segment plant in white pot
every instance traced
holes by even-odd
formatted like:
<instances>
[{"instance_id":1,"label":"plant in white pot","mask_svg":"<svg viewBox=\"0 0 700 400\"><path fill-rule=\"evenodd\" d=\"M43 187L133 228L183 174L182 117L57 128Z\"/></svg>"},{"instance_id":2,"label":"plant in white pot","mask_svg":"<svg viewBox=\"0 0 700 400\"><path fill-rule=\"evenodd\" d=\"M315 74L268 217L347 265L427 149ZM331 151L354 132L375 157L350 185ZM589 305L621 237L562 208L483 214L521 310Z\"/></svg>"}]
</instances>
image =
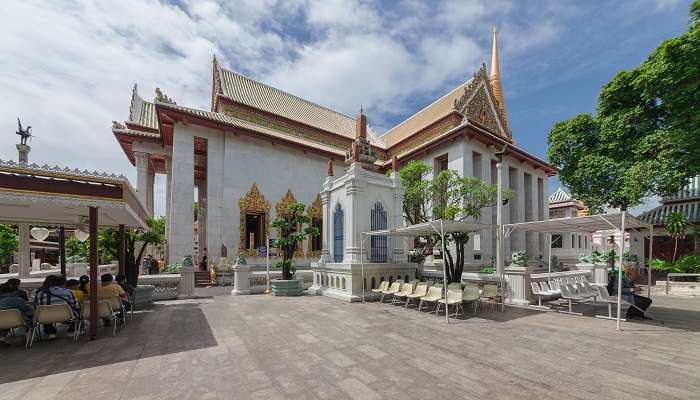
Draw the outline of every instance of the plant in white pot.
<instances>
[{"instance_id":1,"label":"plant in white pot","mask_svg":"<svg viewBox=\"0 0 700 400\"><path fill-rule=\"evenodd\" d=\"M579 262L575 265L578 267L592 267L594 266L595 258L592 254L580 253L578 257Z\"/></svg>"},{"instance_id":2,"label":"plant in white pot","mask_svg":"<svg viewBox=\"0 0 700 400\"><path fill-rule=\"evenodd\" d=\"M524 267L528 266L527 265L527 255L526 251L517 251L512 253L511 258L511 266Z\"/></svg>"},{"instance_id":3,"label":"plant in white pot","mask_svg":"<svg viewBox=\"0 0 700 400\"><path fill-rule=\"evenodd\" d=\"M273 295L300 295L303 289L303 283L295 278L295 270L293 261L294 255L298 247L309 235L318 236L319 232L318 228L311 226L311 218L304 214L305 204L294 202L289 205L285 214L279 216L273 221L271 225L279 230L279 238L275 239L275 247L279 249L282 256L282 260L276 263L277 267L282 269L282 279L275 279L271 281Z\"/></svg>"}]
</instances>

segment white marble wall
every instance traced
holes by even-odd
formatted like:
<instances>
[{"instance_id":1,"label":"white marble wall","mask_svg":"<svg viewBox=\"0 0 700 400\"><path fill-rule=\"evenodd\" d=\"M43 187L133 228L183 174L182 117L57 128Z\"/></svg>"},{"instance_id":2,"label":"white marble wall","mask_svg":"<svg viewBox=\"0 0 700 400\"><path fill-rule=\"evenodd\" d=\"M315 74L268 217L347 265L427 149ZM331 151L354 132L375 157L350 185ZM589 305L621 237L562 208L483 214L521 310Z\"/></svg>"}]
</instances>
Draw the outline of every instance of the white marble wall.
<instances>
[{"instance_id":1,"label":"white marble wall","mask_svg":"<svg viewBox=\"0 0 700 400\"><path fill-rule=\"evenodd\" d=\"M170 225L168 243L169 262L174 263L180 262L185 255L194 254L193 220L192 209L192 204L194 200L194 133L191 128L177 124L174 129L173 139L171 185L170 189L171 199L168 221Z\"/></svg>"}]
</instances>

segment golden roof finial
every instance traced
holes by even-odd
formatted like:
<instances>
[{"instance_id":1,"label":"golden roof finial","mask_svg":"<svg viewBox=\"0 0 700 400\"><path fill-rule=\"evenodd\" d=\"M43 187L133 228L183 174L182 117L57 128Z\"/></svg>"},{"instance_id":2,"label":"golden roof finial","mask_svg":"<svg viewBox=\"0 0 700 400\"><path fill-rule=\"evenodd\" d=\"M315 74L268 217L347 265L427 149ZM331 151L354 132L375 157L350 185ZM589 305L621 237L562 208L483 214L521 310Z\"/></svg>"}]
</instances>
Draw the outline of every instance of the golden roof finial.
<instances>
[{"instance_id":1,"label":"golden roof finial","mask_svg":"<svg viewBox=\"0 0 700 400\"><path fill-rule=\"evenodd\" d=\"M507 118L505 109L505 105L502 86L501 84L499 68L499 62L496 29L494 26L492 32L492 55L491 64L490 81L492 89L504 118Z\"/></svg>"}]
</instances>

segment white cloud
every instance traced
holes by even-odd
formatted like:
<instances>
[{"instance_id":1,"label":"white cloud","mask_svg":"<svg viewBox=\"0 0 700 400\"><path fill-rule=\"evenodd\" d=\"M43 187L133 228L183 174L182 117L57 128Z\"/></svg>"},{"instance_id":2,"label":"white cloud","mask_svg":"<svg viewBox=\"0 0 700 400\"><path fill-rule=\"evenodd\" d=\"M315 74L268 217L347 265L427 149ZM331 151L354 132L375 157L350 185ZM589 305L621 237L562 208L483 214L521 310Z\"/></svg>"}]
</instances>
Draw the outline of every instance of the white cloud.
<instances>
[{"instance_id":1,"label":"white cloud","mask_svg":"<svg viewBox=\"0 0 700 400\"><path fill-rule=\"evenodd\" d=\"M531 9L525 22L510 3L489 1L429 3L418 1L382 4L359 1L298 0L294 1L248 0L239 2L184 0L176 5L158 1L123 0L116 2L6 2L0 17L0 109L0 159L15 159L15 115L34 127L35 138L30 158L37 162L123 173L134 181L135 173L110 131L111 121L126 119L131 86L137 81L142 95L149 99L157 86L180 104L208 109L210 100L211 58L215 52L222 64L311 100L353 115L362 103L368 111L371 123L380 132L471 76L489 58L491 25L502 26L502 58L508 61L546 45L560 32L560 24L550 14L555 6L541 6L542 15ZM163 189L159 184L157 212L163 212Z\"/></svg>"}]
</instances>

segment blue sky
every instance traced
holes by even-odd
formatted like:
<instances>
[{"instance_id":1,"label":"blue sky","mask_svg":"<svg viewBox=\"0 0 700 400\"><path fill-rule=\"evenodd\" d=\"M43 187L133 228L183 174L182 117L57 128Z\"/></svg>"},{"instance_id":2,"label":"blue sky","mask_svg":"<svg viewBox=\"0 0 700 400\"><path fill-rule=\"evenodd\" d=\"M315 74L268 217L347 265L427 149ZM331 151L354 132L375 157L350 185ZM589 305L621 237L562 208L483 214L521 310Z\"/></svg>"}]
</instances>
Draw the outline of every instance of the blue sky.
<instances>
[{"instance_id":1,"label":"blue sky","mask_svg":"<svg viewBox=\"0 0 700 400\"><path fill-rule=\"evenodd\" d=\"M539 156L546 158L546 137L553 123L581 112L594 112L598 90L618 71L636 66L662 41L686 30L689 0L551 1L422 1L246 0L231 2L209 0L149 1L126 0L117 2L51 2L29 1L5 3L0 18L0 85L2 117L0 123L0 159L15 159L15 116L34 127L32 161L124 173L134 183L135 172L110 132L111 121L126 119L131 86L137 82L144 98L152 98L156 86L180 104L207 109L210 99L212 54L216 54L222 65L352 116L362 104L368 114L371 128L380 134L473 75L482 63L490 62L490 28L498 27L502 78L510 121L518 145ZM162 212L163 178L156 178L157 212ZM550 183L550 191L556 190L557 180Z\"/></svg>"}]
</instances>

